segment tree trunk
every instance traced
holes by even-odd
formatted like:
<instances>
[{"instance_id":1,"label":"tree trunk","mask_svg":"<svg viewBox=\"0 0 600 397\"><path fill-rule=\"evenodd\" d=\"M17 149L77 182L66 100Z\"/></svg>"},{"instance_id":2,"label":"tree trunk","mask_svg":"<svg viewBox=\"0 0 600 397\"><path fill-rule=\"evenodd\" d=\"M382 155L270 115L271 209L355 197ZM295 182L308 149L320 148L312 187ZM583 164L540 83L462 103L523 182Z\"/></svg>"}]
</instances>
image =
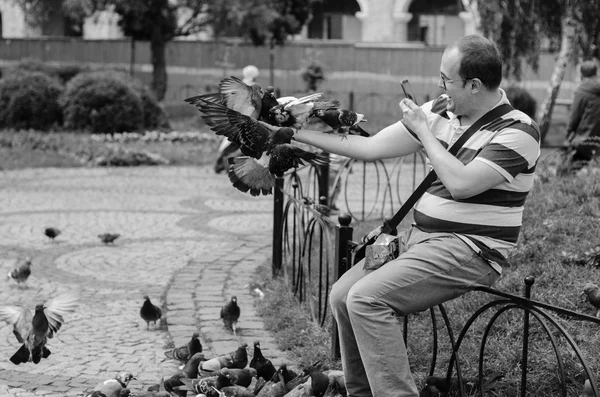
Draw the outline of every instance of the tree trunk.
<instances>
[{"instance_id":1,"label":"tree trunk","mask_svg":"<svg viewBox=\"0 0 600 397\"><path fill-rule=\"evenodd\" d=\"M550 86L548 87L546 96L540 108L538 116L539 124L541 135L541 142L544 142L550 127L550 123L553 109L559 89L564 77L573 45L575 36L575 20L571 17L572 10L567 10L568 14L563 21L561 46L550 81Z\"/></svg>"},{"instance_id":2,"label":"tree trunk","mask_svg":"<svg viewBox=\"0 0 600 397\"><path fill-rule=\"evenodd\" d=\"M167 87L166 56L166 40L162 33L160 24L155 24L151 37L151 53L153 69L152 82L151 88L156 96L157 100L161 101L164 99Z\"/></svg>"}]
</instances>

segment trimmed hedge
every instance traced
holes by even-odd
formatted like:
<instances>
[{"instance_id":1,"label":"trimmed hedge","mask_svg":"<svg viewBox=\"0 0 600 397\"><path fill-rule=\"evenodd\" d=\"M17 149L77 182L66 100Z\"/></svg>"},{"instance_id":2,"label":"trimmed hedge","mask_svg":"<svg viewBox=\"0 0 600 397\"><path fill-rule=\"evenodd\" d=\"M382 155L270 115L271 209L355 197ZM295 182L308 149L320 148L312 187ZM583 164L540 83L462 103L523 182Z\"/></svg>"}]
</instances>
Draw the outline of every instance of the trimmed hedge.
<instances>
[{"instance_id":1,"label":"trimmed hedge","mask_svg":"<svg viewBox=\"0 0 600 397\"><path fill-rule=\"evenodd\" d=\"M44 73L51 77L58 79L64 84L80 73L92 71L90 67L86 65L77 63L69 64L54 65L48 64L36 59L30 58L23 58L16 65L5 68L3 72L6 75L17 73L24 71L28 71L32 72L35 71Z\"/></svg>"},{"instance_id":2,"label":"trimmed hedge","mask_svg":"<svg viewBox=\"0 0 600 397\"><path fill-rule=\"evenodd\" d=\"M96 133L110 133L141 130L144 125L142 100L132 87L119 77L107 72L80 73L69 82L63 96L60 101L63 108L65 127L69 129L85 131Z\"/></svg>"},{"instance_id":3,"label":"trimmed hedge","mask_svg":"<svg viewBox=\"0 0 600 397\"><path fill-rule=\"evenodd\" d=\"M62 123L62 113L59 103L59 99L63 91L63 86L57 79L53 78L42 72L19 71L5 76L0 81L0 128L47 130Z\"/></svg>"}]
</instances>

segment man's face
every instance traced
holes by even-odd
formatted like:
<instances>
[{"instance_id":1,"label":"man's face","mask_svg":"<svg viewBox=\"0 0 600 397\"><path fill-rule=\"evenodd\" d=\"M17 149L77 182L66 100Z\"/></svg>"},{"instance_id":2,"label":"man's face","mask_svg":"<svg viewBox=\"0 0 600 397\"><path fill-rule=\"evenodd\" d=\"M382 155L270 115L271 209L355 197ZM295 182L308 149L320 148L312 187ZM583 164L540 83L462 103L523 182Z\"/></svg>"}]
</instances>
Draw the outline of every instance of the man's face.
<instances>
[{"instance_id":1,"label":"man's face","mask_svg":"<svg viewBox=\"0 0 600 397\"><path fill-rule=\"evenodd\" d=\"M440 78L438 83L438 87L442 88L449 97L446 110L458 115L463 115L470 109L469 81L462 78L459 74L459 69L461 54L457 48L451 48L443 53L440 68ZM467 83L465 87L465 82Z\"/></svg>"}]
</instances>

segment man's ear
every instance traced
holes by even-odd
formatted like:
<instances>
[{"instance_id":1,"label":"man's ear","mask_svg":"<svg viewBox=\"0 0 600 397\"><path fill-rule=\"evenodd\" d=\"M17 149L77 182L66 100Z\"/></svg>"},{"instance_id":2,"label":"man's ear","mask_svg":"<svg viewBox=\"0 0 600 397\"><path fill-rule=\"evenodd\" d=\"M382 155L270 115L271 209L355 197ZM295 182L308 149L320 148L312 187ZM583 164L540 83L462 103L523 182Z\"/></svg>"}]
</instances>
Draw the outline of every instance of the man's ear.
<instances>
[{"instance_id":1,"label":"man's ear","mask_svg":"<svg viewBox=\"0 0 600 397\"><path fill-rule=\"evenodd\" d=\"M484 87L483 88L483 83L477 78L472 78L474 79L470 79L467 83L467 85L470 85L470 89L473 94L480 92Z\"/></svg>"}]
</instances>

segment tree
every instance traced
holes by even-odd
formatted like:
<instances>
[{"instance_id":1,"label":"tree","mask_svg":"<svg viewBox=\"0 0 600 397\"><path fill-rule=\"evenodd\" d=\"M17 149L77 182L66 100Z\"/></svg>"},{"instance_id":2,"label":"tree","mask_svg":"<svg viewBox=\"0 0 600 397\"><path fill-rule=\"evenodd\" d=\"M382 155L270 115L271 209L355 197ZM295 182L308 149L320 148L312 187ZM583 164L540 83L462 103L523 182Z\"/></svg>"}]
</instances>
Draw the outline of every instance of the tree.
<instances>
[{"instance_id":1,"label":"tree","mask_svg":"<svg viewBox=\"0 0 600 397\"><path fill-rule=\"evenodd\" d=\"M485 36L496 42L503 57L506 66L504 70L505 77L515 78L518 82L521 77L522 63L526 62L537 72L542 40L548 40L550 51L557 53L556 63L548 87L546 96L541 105L537 117L541 132L541 138L543 142L550 127L550 119L559 89L569 63L577 64L580 59L596 56L600 42L600 2L587 0L545 0L541 1L521 0L499 0L485 1L469 0L471 7L475 8L479 27Z\"/></svg>"},{"instance_id":2,"label":"tree","mask_svg":"<svg viewBox=\"0 0 600 397\"><path fill-rule=\"evenodd\" d=\"M54 15L59 13L79 21L91 16L100 11L111 10L120 15L119 24L125 35L130 37L134 40L150 41L153 70L152 88L158 100L163 100L167 87L166 58L166 46L168 42L179 36L187 36L205 30L210 27L213 21L210 16L210 12L216 4L221 4L223 0L14 0L19 3L31 20L38 24L42 24Z\"/></svg>"},{"instance_id":3,"label":"tree","mask_svg":"<svg viewBox=\"0 0 600 397\"><path fill-rule=\"evenodd\" d=\"M278 45L284 45L289 36L297 34L301 32L303 26L309 22L315 5L323 0L241 0L244 5L244 10L241 14L240 28L242 33L249 38L257 46L268 44L270 49L270 84L274 86L274 59L275 47Z\"/></svg>"}]
</instances>

